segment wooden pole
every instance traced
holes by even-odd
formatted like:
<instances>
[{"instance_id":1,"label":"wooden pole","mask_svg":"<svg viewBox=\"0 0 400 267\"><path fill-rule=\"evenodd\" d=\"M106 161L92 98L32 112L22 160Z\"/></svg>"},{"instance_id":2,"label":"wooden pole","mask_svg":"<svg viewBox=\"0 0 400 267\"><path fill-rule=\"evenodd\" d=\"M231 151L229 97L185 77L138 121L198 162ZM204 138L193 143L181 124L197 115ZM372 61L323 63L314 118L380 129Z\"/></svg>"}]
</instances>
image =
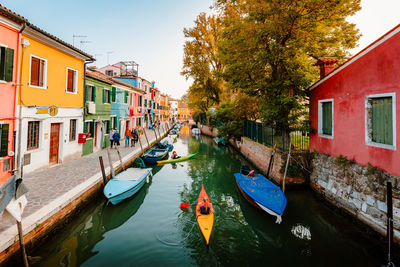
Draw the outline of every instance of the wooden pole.
<instances>
[{"instance_id":1,"label":"wooden pole","mask_svg":"<svg viewBox=\"0 0 400 267\"><path fill-rule=\"evenodd\" d=\"M19 241L22 253L23 260L24 264L24 266L28 267L29 265L26 252L24 241L23 231L22 228L22 224L21 222L17 221L18 232L19 236Z\"/></svg>"},{"instance_id":2,"label":"wooden pole","mask_svg":"<svg viewBox=\"0 0 400 267\"><path fill-rule=\"evenodd\" d=\"M276 142L273 149L273 150L271 154L271 155L268 168L267 173L267 178L269 178L270 171L272 167L273 163L274 155L275 154Z\"/></svg>"},{"instance_id":3,"label":"wooden pole","mask_svg":"<svg viewBox=\"0 0 400 267\"><path fill-rule=\"evenodd\" d=\"M148 145L149 148L150 146L147 136L146 131L147 130L144 130L144 134Z\"/></svg>"},{"instance_id":4,"label":"wooden pole","mask_svg":"<svg viewBox=\"0 0 400 267\"><path fill-rule=\"evenodd\" d=\"M140 133L139 132L138 139L142 152L143 155L144 151L141 141L140 137Z\"/></svg>"},{"instance_id":5,"label":"wooden pole","mask_svg":"<svg viewBox=\"0 0 400 267\"><path fill-rule=\"evenodd\" d=\"M392 185L390 181L388 181L387 184L387 228L388 248L388 265L386 266L395 266L392 261L392 257L391 252L393 245L393 206L392 199Z\"/></svg>"},{"instance_id":6,"label":"wooden pole","mask_svg":"<svg viewBox=\"0 0 400 267\"><path fill-rule=\"evenodd\" d=\"M158 138L157 137L156 129L154 127L155 138L156 142Z\"/></svg>"},{"instance_id":7,"label":"wooden pole","mask_svg":"<svg viewBox=\"0 0 400 267\"><path fill-rule=\"evenodd\" d=\"M121 168L123 169L123 164L121 155L119 150L116 145L115 147L117 151L120 163Z\"/></svg>"},{"instance_id":8,"label":"wooden pole","mask_svg":"<svg viewBox=\"0 0 400 267\"><path fill-rule=\"evenodd\" d=\"M110 154L110 150L108 146L107 149L107 154L110 167L111 172L111 176L114 177L115 177L115 172L113 167L111 158Z\"/></svg>"},{"instance_id":9,"label":"wooden pole","mask_svg":"<svg viewBox=\"0 0 400 267\"><path fill-rule=\"evenodd\" d=\"M107 182L106 177L104 165L102 156L99 156L100 165L102 173L102 175L104 186L105 186Z\"/></svg>"},{"instance_id":10,"label":"wooden pole","mask_svg":"<svg viewBox=\"0 0 400 267\"><path fill-rule=\"evenodd\" d=\"M285 169L283 180L282 188L282 192L285 193L285 183L287 172L288 167L290 159L291 148L292 140L292 136L290 136L289 152L288 153Z\"/></svg>"}]
</instances>

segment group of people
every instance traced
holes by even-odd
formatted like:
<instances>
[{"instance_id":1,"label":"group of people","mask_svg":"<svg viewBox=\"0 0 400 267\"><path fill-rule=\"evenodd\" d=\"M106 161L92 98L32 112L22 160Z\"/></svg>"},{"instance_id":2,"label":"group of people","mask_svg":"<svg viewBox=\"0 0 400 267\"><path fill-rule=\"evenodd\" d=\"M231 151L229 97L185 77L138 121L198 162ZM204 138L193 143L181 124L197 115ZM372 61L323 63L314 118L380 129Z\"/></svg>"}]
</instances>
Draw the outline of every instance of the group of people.
<instances>
[{"instance_id":1,"label":"group of people","mask_svg":"<svg viewBox=\"0 0 400 267\"><path fill-rule=\"evenodd\" d=\"M133 148L138 141L139 139L139 129L137 128L132 129L132 131L131 131L127 128L125 132L125 147L129 147L129 145ZM118 130L112 129L109 135L110 145L112 149L115 145L115 147L120 145L120 142L121 136Z\"/></svg>"}]
</instances>

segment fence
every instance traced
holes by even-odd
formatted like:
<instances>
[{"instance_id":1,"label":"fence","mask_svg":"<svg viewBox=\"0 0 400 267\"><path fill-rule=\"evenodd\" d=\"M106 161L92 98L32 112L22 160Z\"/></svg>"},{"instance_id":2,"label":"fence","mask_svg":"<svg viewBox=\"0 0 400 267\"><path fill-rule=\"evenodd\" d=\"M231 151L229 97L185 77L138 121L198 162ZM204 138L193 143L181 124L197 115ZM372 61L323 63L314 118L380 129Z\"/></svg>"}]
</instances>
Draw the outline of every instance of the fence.
<instances>
[{"instance_id":1,"label":"fence","mask_svg":"<svg viewBox=\"0 0 400 267\"><path fill-rule=\"evenodd\" d=\"M276 143L276 148L281 150L283 152L287 151L289 147L290 140L288 140L291 135L292 139L292 149L299 151L305 151L309 150L309 133L305 131L299 130L295 130L291 131L289 135L282 130L271 127L257 122L247 120L244 122L243 135L244 136L254 141L273 148Z\"/></svg>"}]
</instances>

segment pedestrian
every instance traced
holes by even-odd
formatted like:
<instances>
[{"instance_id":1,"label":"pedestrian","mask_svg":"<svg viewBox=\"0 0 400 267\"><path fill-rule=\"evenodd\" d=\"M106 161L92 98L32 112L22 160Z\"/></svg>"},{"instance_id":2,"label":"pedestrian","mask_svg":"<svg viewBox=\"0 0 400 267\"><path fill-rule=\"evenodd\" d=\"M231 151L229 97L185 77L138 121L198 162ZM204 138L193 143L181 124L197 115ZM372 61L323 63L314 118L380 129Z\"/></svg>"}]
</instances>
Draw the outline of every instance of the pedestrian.
<instances>
[{"instance_id":1,"label":"pedestrian","mask_svg":"<svg viewBox=\"0 0 400 267\"><path fill-rule=\"evenodd\" d=\"M129 130L127 126L125 133L125 147L129 147L130 138L131 134L130 130Z\"/></svg>"},{"instance_id":2,"label":"pedestrian","mask_svg":"<svg viewBox=\"0 0 400 267\"><path fill-rule=\"evenodd\" d=\"M135 137L136 139L135 129L132 129L131 134L131 147L134 147L135 145Z\"/></svg>"},{"instance_id":3,"label":"pedestrian","mask_svg":"<svg viewBox=\"0 0 400 267\"><path fill-rule=\"evenodd\" d=\"M119 143L121 137L118 130L116 130L113 135L113 141L114 139L115 146L119 146L120 145L120 141Z\"/></svg>"},{"instance_id":4,"label":"pedestrian","mask_svg":"<svg viewBox=\"0 0 400 267\"><path fill-rule=\"evenodd\" d=\"M115 131L113 128L109 134L110 146L112 148L114 143L113 134L114 136Z\"/></svg>"}]
</instances>

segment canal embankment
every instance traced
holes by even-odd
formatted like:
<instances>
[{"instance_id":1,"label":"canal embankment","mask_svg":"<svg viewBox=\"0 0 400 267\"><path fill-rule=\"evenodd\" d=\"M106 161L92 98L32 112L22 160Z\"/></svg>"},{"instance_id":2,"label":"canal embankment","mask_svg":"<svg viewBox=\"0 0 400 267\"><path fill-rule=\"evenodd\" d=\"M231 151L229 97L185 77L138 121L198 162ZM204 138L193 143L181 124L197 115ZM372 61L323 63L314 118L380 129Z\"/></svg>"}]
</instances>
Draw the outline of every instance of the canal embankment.
<instances>
[{"instance_id":1,"label":"canal embankment","mask_svg":"<svg viewBox=\"0 0 400 267\"><path fill-rule=\"evenodd\" d=\"M391 181L393 186L393 215L394 239L396 243L400 244L400 177L388 174L371 166L362 166L342 157L337 158L319 153L312 153L310 160L309 177L299 176L286 176L286 184L291 185L297 185L301 184L309 186L318 196L327 201L330 206L334 207L356 219L360 225L366 226L383 236L387 235L387 227L386 185L386 181ZM243 136L240 142L229 141L244 157L258 168L263 174L267 174L270 159L273 149ZM270 175L278 184L282 184L283 176L282 168L286 160L286 155L276 150L272 167L270 171ZM218 135L218 129L209 127L201 124L199 128L204 135L215 137Z\"/></svg>"},{"instance_id":2,"label":"canal embankment","mask_svg":"<svg viewBox=\"0 0 400 267\"><path fill-rule=\"evenodd\" d=\"M37 244L53 233L72 217L83 206L101 190L103 186L103 180L100 168L99 160L99 156L102 156L106 166L105 171L108 178L111 176L111 169L108 163L106 149L86 156L81 158L63 163L45 170L37 171L24 175L24 182L29 189L27 195L28 203L22 216L23 233L28 253ZM161 139L167 135L166 125L162 124L161 131L146 130L146 135L142 134L140 137L140 143L136 143L135 147L124 147L122 144L119 148L121 159L115 149L110 150L112 166L117 172L129 165L138 157L142 154L142 146L144 151L148 149ZM18 240L18 234L17 227L13 221L6 223L2 223L0 227L0 265L9 259L17 255L20 248Z\"/></svg>"}]
</instances>

